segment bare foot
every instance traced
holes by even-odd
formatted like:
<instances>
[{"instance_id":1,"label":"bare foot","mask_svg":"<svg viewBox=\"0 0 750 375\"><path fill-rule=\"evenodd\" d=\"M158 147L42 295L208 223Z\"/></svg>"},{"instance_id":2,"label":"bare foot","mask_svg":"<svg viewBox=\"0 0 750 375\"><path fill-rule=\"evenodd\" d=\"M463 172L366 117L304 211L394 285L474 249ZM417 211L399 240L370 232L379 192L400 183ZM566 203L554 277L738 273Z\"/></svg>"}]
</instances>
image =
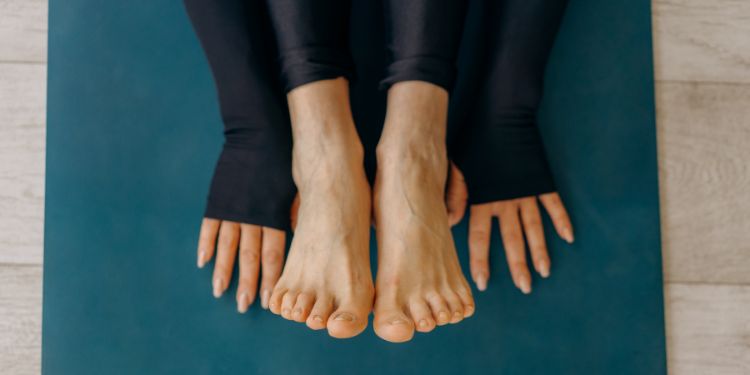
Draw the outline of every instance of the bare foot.
<instances>
[{"instance_id":1,"label":"bare foot","mask_svg":"<svg viewBox=\"0 0 750 375\"><path fill-rule=\"evenodd\" d=\"M313 330L327 328L330 335L339 338L347 338L359 334L366 328L373 301L374 291L369 260L370 190L363 167L363 151L354 127L348 100L348 83L342 79L313 82L299 87L288 93L289 105L294 138L293 159L293 176L299 192L300 202L295 232L285 267L271 297L269 305L271 311L287 319L305 323Z\"/></svg>"},{"instance_id":2,"label":"bare foot","mask_svg":"<svg viewBox=\"0 0 750 375\"><path fill-rule=\"evenodd\" d=\"M415 330L428 333L438 325L457 323L474 312L474 303L469 286L461 271L450 229L444 194L448 168L445 141L445 130L448 95L444 90L428 83L414 81L398 83L390 88L385 126L377 151L378 161L374 200L378 245L378 271L376 281L376 293L374 330L379 337L392 342L403 342L412 339Z\"/></svg>"}]
</instances>

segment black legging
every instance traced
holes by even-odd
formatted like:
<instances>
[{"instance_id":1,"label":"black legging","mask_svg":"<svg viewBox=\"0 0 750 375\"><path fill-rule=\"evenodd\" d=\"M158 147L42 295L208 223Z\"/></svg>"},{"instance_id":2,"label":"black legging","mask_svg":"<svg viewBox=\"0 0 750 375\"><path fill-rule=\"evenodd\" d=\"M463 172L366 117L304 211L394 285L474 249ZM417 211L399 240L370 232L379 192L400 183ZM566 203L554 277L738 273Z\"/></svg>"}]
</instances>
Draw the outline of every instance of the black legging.
<instances>
[{"instance_id":1,"label":"black legging","mask_svg":"<svg viewBox=\"0 0 750 375\"><path fill-rule=\"evenodd\" d=\"M543 79L548 59L568 0L476 0L471 2L460 50L458 81L452 97L449 113L449 138L452 142L451 155L464 174L469 191L469 203L476 204L540 194L555 190L541 138L536 122L536 114L543 94Z\"/></svg>"},{"instance_id":2,"label":"black legging","mask_svg":"<svg viewBox=\"0 0 750 375\"><path fill-rule=\"evenodd\" d=\"M184 0L207 55L216 80L228 140L215 173L206 216L283 228L288 227L288 209L294 192L290 174L291 137L283 92L316 80L345 77L354 82L351 89L353 114L365 148L368 171L374 171L374 147L379 136L385 109L384 91L376 88L407 80L427 81L452 91L448 127L450 154L465 174L471 203L480 203L538 194L555 190L534 116L541 99L546 61L564 11L566 0L471 0L466 13L461 1L406 1L388 0L382 10L379 1L359 1L354 4L340 0L267 0L279 51L276 64L272 33L262 2L247 0ZM258 135L242 138L240 151L228 146L236 144L229 138L235 133ZM222 167L222 160L232 159L232 168ZM460 41L457 76L455 53ZM282 82L274 81L277 73Z\"/></svg>"},{"instance_id":3,"label":"black legging","mask_svg":"<svg viewBox=\"0 0 750 375\"><path fill-rule=\"evenodd\" d=\"M224 127L225 142L217 163L210 189L205 213L206 217L261 225L283 229L288 228L291 203L296 192L291 173L291 133L285 96L278 80L278 70L275 63L276 48L270 36L272 32L264 2L239 0L183 0L206 55L216 84Z\"/></svg>"},{"instance_id":4,"label":"black legging","mask_svg":"<svg viewBox=\"0 0 750 375\"><path fill-rule=\"evenodd\" d=\"M306 83L339 77L345 77L351 81L355 75L349 43L350 30L351 0L267 0L276 35L284 84L287 91ZM389 63L386 73L381 85L384 89L399 81L417 80L429 82L450 90L455 78L455 64L464 12L462 0L421 0L417 1L387 0L384 4L385 29ZM364 48L378 50L379 46L360 46Z\"/></svg>"}]
</instances>

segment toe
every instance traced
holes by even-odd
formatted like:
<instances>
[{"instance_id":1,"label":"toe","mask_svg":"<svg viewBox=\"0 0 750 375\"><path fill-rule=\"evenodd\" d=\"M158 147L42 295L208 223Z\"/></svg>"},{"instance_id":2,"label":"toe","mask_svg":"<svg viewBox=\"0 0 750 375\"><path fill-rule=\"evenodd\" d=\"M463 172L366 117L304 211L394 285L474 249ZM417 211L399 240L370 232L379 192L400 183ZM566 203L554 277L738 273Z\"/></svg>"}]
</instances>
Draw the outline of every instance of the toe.
<instances>
[{"instance_id":1,"label":"toe","mask_svg":"<svg viewBox=\"0 0 750 375\"><path fill-rule=\"evenodd\" d=\"M450 322L454 324L460 322L464 317L464 311L463 304L457 294L452 291L445 291L443 294L446 301L450 310L451 315Z\"/></svg>"},{"instance_id":2,"label":"toe","mask_svg":"<svg viewBox=\"0 0 750 375\"><path fill-rule=\"evenodd\" d=\"M414 334L414 321L405 314L401 305L395 301L390 301L386 302L381 300L376 302L376 306L374 312L374 330L377 336L387 341L395 343L405 342L411 340Z\"/></svg>"},{"instance_id":3,"label":"toe","mask_svg":"<svg viewBox=\"0 0 750 375\"><path fill-rule=\"evenodd\" d=\"M475 311L475 306L472 294L468 286L463 286L458 288L457 289L456 294L457 294L463 305L464 314L464 318L467 318L473 315Z\"/></svg>"},{"instance_id":4,"label":"toe","mask_svg":"<svg viewBox=\"0 0 750 375\"><path fill-rule=\"evenodd\" d=\"M282 300L284 296L287 292L287 288L274 288L268 303L269 310L273 313L277 315L281 315L281 308Z\"/></svg>"},{"instance_id":5,"label":"toe","mask_svg":"<svg viewBox=\"0 0 750 375\"><path fill-rule=\"evenodd\" d=\"M437 294L432 294L427 300L437 325L440 326L447 324L451 321L451 312L445 300L441 295Z\"/></svg>"},{"instance_id":6,"label":"toe","mask_svg":"<svg viewBox=\"0 0 750 375\"><path fill-rule=\"evenodd\" d=\"M410 314L413 320L415 328L419 332L428 332L432 331L435 327L435 322L432 315L430 308L424 300L420 299L414 301L410 303L409 308Z\"/></svg>"},{"instance_id":7,"label":"toe","mask_svg":"<svg viewBox=\"0 0 750 375\"><path fill-rule=\"evenodd\" d=\"M309 315L311 309L315 301L314 295L307 293L301 293L297 298L297 300L292 310L292 319L297 322L305 322Z\"/></svg>"},{"instance_id":8,"label":"toe","mask_svg":"<svg viewBox=\"0 0 750 375\"><path fill-rule=\"evenodd\" d=\"M306 320L306 323L309 328L314 330L318 330L326 328L326 323L333 310L333 303L330 297L322 297L318 296L309 314Z\"/></svg>"},{"instance_id":9,"label":"toe","mask_svg":"<svg viewBox=\"0 0 750 375\"><path fill-rule=\"evenodd\" d=\"M354 303L343 303L330 315L327 325L329 335L336 338L348 338L353 337L361 333L367 327L369 308L360 306Z\"/></svg>"},{"instance_id":10,"label":"toe","mask_svg":"<svg viewBox=\"0 0 750 375\"><path fill-rule=\"evenodd\" d=\"M284 296L282 300L281 307L281 316L288 320L292 320L292 310L296 303L297 297L299 293L292 291L288 291Z\"/></svg>"}]
</instances>

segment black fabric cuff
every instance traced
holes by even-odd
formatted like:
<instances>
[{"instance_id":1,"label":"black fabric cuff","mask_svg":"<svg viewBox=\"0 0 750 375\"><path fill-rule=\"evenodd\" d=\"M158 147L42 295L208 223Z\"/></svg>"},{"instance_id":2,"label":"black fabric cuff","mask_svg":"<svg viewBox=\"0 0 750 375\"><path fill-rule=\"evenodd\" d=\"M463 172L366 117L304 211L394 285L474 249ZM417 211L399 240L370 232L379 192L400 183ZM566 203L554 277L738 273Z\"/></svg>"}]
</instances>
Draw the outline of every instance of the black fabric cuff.
<instances>
[{"instance_id":1,"label":"black fabric cuff","mask_svg":"<svg viewBox=\"0 0 750 375\"><path fill-rule=\"evenodd\" d=\"M441 87L450 92L455 82L457 71L454 62L444 60L439 58L421 57L414 57L393 62L388 66L386 78L380 82L380 89L386 90L396 83L406 81L423 81L431 83Z\"/></svg>"},{"instance_id":2,"label":"black fabric cuff","mask_svg":"<svg viewBox=\"0 0 750 375\"><path fill-rule=\"evenodd\" d=\"M286 157L276 149L272 149L270 144L267 148L246 148L226 143L221 153L212 180L205 213L205 217L270 227L283 230L290 229L290 210L296 191L291 174L291 149Z\"/></svg>"},{"instance_id":3,"label":"black fabric cuff","mask_svg":"<svg viewBox=\"0 0 750 375\"><path fill-rule=\"evenodd\" d=\"M455 160L459 168L463 172L469 193L468 204L479 204L542 194L556 190L539 131L533 122L507 120L499 124L488 126L483 126L472 134L464 148L457 153Z\"/></svg>"},{"instance_id":4,"label":"black fabric cuff","mask_svg":"<svg viewBox=\"0 0 750 375\"><path fill-rule=\"evenodd\" d=\"M332 48L303 48L285 52L280 58L281 64L281 73L285 91L288 92L299 86L309 83L317 81L342 77L346 78L349 82L353 81L355 77L352 57L346 53Z\"/></svg>"}]
</instances>

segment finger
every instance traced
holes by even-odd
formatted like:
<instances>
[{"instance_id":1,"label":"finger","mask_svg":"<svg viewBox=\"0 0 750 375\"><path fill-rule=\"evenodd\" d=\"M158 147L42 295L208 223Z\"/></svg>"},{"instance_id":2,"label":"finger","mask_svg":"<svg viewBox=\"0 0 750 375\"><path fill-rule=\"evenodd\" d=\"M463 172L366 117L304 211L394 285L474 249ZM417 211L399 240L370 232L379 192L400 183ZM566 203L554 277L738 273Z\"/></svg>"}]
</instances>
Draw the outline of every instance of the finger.
<instances>
[{"instance_id":1,"label":"finger","mask_svg":"<svg viewBox=\"0 0 750 375\"><path fill-rule=\"evenodd\" d=\"M525 235L530 251L533 264L537 272L543 277L548 277L550 270L550 261L546 244L539 210L536 197L528 197L520 200L521 208L521 217Z\"/></svg>"},{"instance_id":2,"label":"finger","mask_svg":"<svg viewBox=\"0 0 750 375\"><path fill-rule=\"evenodd\" d=\"M486 290L489 276L489 253L492 217L491 205L487 204L472 205L469 221L469 239L468 237L470 256L470 272L478 290L482 291Z\"/></svg>"},{"instance_id":3,"label":"finger","mask_svg":"<svg viewBox=\"0 0 750 375\"><path fill-rule=\"evenodd\" d=\"M468 196L468 192L464 178L462 174L455 164L451 163L451 171L446 192L446 205L448 212L450 226L453 226L459 223L462 219L466 211Z\"/></svg>"},{"instance_id":4,"label":"finger","mask_svg":"<svg viewBox=\"0 0 750 375\"><path fill-rule=\"evenodd\" d=\"M197 265L199 268L203 268L205 264L213 257L216 241L216 239L221 222L221 220L207 218L203 218L200 230L198 245Z\"/></svg>"},{"instance_id":5,"label":"finger","mask_svg":"<svg viewBox=\"0 0 750 375\"><path fill-rule=\"evenodd\" d=\"M293 200L290 212L290 221L291 229L294 230L296 229L298 214L300 203L300 198L298 193Z\"/></svg>"},{"instance_id":6,"label":"finger","mask_svg":"<svg viewBox=\"0 0 750 375\"><path fill-rule=\"evenodd\" d=\"M213 295L217 298L221 296L228 286L233 269L236 256L240 233L239 224L235 222L226 221L222 221L219 231L216 259L213 276Z\"/></svg>"},{"instance_id":7,"label":"finger","mask_svg":"<svg viewBox=\"0 0 750 375\"><path fill-rule=\"evenodd\" d=\"M526 261L524 241L521 225L519 218L519 206L516 200L506 203L500 212L500 229L508 263L514 283L525 295L531 292L531 281Z\"/></svg>"},{"instance_id":8,"label":"finger","mask_svg":"<svg viewBox=\"0 0 750 375\"><path fill-rule=\"evenodd\" d=\"M573 243L574 240L573 229L569 216L558 193L554 192L540 195L539 198L548 213L559 236L569 243Z\"/></svg>"},{"instance_id":9,"label":"finger","mask_svg":"<svg viewBox=\"0 0 750 375\"><path fill-rule=\"evenodd\" d=\"M267 227L262 227L262 246L261 255L262 277L261 285L260 289L261 293L261 305L264 309L268 308L269 299L274 288L281 274L284 259L285 243L286 233L284 231Z\"/></svg>"},{"instance_id":10,"label":"finger","mask_svg":"<svg viewBox=\"0 0 750 375\"><path fill-rule=\"evenodd\" d=\"M248 307L252 304L256 297L260 265L261 233L261 226L246 224L240 224L239 254L239 277L237 293L237 306L240 313L246 312Z\"/></svg>"}]
</instances>

